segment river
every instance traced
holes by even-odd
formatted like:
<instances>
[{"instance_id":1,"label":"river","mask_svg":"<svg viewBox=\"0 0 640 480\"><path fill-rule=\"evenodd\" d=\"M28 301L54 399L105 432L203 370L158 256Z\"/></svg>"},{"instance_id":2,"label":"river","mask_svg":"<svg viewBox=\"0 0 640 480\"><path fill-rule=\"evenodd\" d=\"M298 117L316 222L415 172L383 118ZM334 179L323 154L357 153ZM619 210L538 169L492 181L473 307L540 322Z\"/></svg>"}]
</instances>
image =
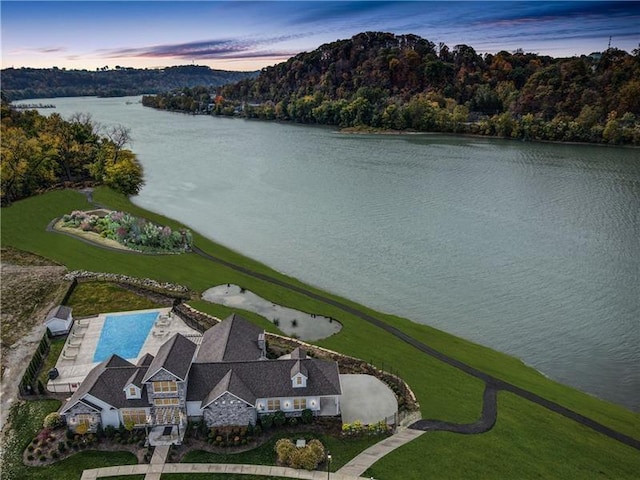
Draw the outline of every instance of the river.
<instances>
[{"instance_id":1,"label":"river","mask_svg":"<svg viewBox=\"0 0 640 480\"><path fill-rule=\"evenodd\" d=\"M382 311L397 314L513 355L554 379L640 412L640 150L584 145L562 145L440 135L346 135L327 128L170 113L143 108L136 98L84 98L36 99L57 105L55 110L42 110L43 114L87 112L103 125L119 123L131 128L134 149L144 167L146 184L134 203L179 220L212 239L304 281Z\"/></svg>"}]
</instances>

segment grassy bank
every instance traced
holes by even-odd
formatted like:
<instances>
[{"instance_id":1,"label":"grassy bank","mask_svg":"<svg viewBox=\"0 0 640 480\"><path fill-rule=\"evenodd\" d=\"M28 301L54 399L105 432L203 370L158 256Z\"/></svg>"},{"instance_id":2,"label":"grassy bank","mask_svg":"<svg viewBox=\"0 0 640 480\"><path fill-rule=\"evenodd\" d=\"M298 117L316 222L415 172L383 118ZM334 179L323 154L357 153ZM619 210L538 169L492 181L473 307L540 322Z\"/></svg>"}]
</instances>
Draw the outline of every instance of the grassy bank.
<instances>
[{"instance_id":1,"label":"grassy bank","mask_svg":"<svg viewBox=\"0 0 640 480\"><path fill-rule=\"evenodd\" d=\"M391 335L337 308L286 289L250 277L192 254L151 257L104 250L70 237L45 231L46 225L54 218L76 209L86 209L90 207L82 195L71 191L60 191L20 201L2 211L2 244L28 250L66 265L70 269L81 269L118 273L183 284L198 292L222 283L238 284L273 302L306 311L337 318L345 326L340 333L317 344L393 368L412 386L420 402L423 416L455 422L471 422L478 419L484 383L423 354ZM449 355L497 377L537 393L630 436L640 437L640 415L552 381L512 357L408 320L376 312L355 303L310 287L194 233L194 243L204 251L233 263L330 297L391 324L421 341ZM562 452L575 438L566 433L579 425L519 399L504 401L501 394L498 426L488 434L465 437L442 433L425 435L398 452L418 471L434 461L433 455L423 455L431 443L441 441L450 461L451 456L492 455L492 444L501 446L500 461L492 472L494 477L506 477L521 465L526 465L526 452L537 458L537 462L547 464L546 452ZM638 465L628 448L608 438L589 431L590 443L580 450L580 454L599 459L599 452L611 452L612 458L619 458L616 470L605 462L603 471L607 476ZM95 200L111 208L123 210L175 228L180 227L179 223L136 207L125 198L105 189L98 189L94 195ZM195 306L219 316L225 316L230 309L194 301ZM375 467L398 471L397 458L393 455L378 462ZM580 472L582 462L577 456L568 456L563 467ZM502 407L514 402L520 410L509 416ZM271 324L255 316L247 315L250 319L270 328ZM532 409L537 412L527 424L526 418ZM468 471L474 471L473 462L467 462ZM421 455L417 450L417 444L423 446ZM450 477L444 471L437 476Z\"/></svg>"}]
</instances>

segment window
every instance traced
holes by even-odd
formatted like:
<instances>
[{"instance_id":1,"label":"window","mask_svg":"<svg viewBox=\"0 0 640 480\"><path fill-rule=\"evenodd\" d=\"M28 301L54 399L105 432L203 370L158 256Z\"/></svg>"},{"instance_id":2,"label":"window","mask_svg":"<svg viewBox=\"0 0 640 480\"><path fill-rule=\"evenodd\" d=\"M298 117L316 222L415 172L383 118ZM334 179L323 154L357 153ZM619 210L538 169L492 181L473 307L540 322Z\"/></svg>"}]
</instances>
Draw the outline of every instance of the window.
<instances>
[{"instance_id":1,"label":"window","mask_svg":"<svg viewBox=\"0 0 640 480\"><path fill-rule=\"evenodd\" d=\"M179 399L177 398L161 398L157 399L154 399L154 405L157 406L172 406L179 405Z\"/></svg>"},{"instance_id":2,"label":"window","mask_svg":"<svg viewBox=\"0 0 640 480\"><path fill-rule=\"evenodd\" d=\"M129 396L137 396L137 388L132 386L132 387L129 388Z\"/></svg>"},{"instance_id":3,"label":"window","mask_svg":"<svg viewBox=\"0 0 640 480\"><path fill-rule=\"evenodd\" d=\"M278 399L269 399L267 402L267 410L271 411L275 411L280 410L280 400Z\"/></svg>"},{"instance_id":4,"label":"window","mask_svg":"<svg viewBox=\"0 0 640 480\"><path fill-rule=\"evenodd\" d=\"M294 398L294 409L297 410L301 410L306 409L306 398Z\"/></svg>"},{"instance_id":5,"label":"window","mask_svg":"<svg viewBox=\"0 0 640 480\"><path fill-rule=\"evenodd\" d=\"M177 383L174 381L158 381L153 383L153 389L154 393L173 393L177 392Z\"/></svg>"},{"instance_id":6,"label":"window","mask_svg":"<svg viewBox=\"0 0 640 480\"><path fill-rule=\"evenodd\" d=\"M301 376L297 376L296 379L296 385L302 385L302 378Z\"/></svg>"},{"instance_id":7,"label":"window","mask_svg":"<svg viewBox=\"0 0 640 480\"><path fill-rule=\"evenodd\" d=\"M139 425L148 423L146 418L147 416L145 410L139 409L132 409L130 410L122 410L122 415L123 423L131 422L135 425Z\"/></svg>"},{"instance_id":8,"label":"window","mask_svg":"<svg viewBox=\"0 0 640 480\"><path fill-rule=\"evenodd\" d=\"M89 414L79 414L75 416L78 424L86 423L88 427L89 426L93 423L93 415Z\"/></svg>"}]
</instances>

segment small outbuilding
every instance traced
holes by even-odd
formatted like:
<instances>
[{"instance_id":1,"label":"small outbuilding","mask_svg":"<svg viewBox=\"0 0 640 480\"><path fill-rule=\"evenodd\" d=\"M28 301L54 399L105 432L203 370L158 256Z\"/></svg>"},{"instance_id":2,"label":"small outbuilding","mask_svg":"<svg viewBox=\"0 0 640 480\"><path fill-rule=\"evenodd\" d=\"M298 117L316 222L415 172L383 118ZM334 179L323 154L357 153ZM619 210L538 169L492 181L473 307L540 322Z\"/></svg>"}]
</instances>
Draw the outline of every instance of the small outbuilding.
<instances>
[{"instance_id":1,"label":"small outbuilding","mask_svg":"<svg viewBox=\"0 0 640 480\"><path fill-rule=\"evenodd\" d=\"M70 330L73 322L72 311L71 307L61 305L56 307L50 311L46 318L45 323L53 336L67 334Z\"/></svg>"}]
</instances>

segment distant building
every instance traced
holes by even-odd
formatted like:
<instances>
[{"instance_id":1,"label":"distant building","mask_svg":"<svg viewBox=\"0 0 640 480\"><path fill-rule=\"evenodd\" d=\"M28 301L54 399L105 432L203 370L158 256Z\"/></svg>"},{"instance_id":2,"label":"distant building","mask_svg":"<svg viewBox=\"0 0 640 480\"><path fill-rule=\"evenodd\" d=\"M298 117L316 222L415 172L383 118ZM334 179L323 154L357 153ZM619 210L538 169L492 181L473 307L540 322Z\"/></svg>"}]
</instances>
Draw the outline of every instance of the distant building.
<instances>
[{"instance_id":1,"label":"distant building","mask_svg":"<svg viewBox=\"0 0 640 480\"><path fill-rule=\"evenodd\" d=\"M45 324L53 336L54 335L61 335L66 334L70 331L73 320L71 307L61 305L56 307L50 311L45 320Z\"/></svg>"}]
</instances>

